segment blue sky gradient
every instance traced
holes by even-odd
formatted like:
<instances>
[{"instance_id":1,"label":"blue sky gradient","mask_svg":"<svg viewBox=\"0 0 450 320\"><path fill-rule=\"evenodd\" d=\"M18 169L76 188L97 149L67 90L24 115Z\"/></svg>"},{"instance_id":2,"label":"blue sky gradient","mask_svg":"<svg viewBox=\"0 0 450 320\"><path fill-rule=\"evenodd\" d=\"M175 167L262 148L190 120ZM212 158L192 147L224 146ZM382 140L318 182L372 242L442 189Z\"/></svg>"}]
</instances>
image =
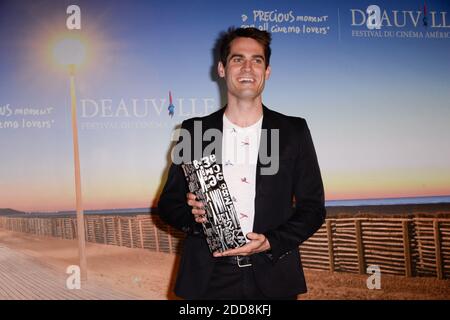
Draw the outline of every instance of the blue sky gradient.
<instances>
[{"instance_id":1,"label":"blue sky gradient","mask_svg":"<svg viewBox=\"0 0 450 320\"><path fill-rule=\"evenodd\" d=\"M0 9L0 108L8 106L12 111L25 107L37 109L52 107L51 115L37 117L29 116L25 120L51 121L51 129L21 128L0 128L0 147L2 151L2 165L0 169L0 208L9 207L25 210L68 210L74 207L72 142L68 72L52 63L49 51L52 39L62 34L79 34L88 40L88 61L76 74L80 148L85 206L89 209L140 207L152 205L157 199L165 175L171 132L184 119L216 110L222 103L214 73L212 49L219 33L231 25L241 26L243 13L248 16L247 23L253 19L253 10L277 11L317 17L328 16L326 23L309 23L305 25L329 27L327 35L273 33L272 75L263 94L265 104L280 112L306 118L312 133L325 183L327 200L438 195L450 195L450 125L450 100L449 63L450 39L358 38L352 36L352 30L368 30L365 26L351 27L351 9L365 10L372 2L366 1L181 1L77 1L81 9L82 31L66 30L66 9L73 1L1 1ZM147 117L126 116L123 112L113 117L83 117L82 101L93 100L99 107L101 99L111 100L112 113L116 113L121 101L131 110L133 99L137 99L141 112L146 98L162 108L161 114L151 106ZM130 129L88 129L82 126L91 123L135 123L152 122L153 127ZM382 10L422 10L423 1L377 1ZM426 3L428 11L450 12L450 2L434 0ZM438 29L408 26L403 29L382 26L382 30L428 32ZM172 119L167 113L169 89L174 97L175 115ZM0 114L0 121L23 120L23 116L5 116ZM195 99L197 109L193 112L190 99ZM450 32L450 28L439 28L443 32ZM204 109L205 98L210 108Z\"/></svg>"}]
</instances>

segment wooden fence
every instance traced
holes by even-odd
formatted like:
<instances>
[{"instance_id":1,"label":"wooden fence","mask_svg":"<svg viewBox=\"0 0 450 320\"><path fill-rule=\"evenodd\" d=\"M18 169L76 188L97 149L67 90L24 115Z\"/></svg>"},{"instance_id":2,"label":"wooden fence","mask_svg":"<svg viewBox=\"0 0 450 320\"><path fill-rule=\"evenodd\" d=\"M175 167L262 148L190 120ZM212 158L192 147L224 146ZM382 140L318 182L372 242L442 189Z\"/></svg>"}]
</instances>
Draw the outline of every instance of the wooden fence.
<instances>
[{"instance_id":1,"label":"wooden fence","mask_svg":"<svg viewBox=\"0 0 450 320\"><path fill-rule=\"evenodd\" d=\"M184 236L182 232L177 231L161 221L158 216L152 215L139 215L130 217L114 216L85 216L84 220L85 224L85 232L86 240L90 242L113 245L124 246L131 248L142 248L154 251L179 254ZM7 229L13 231L60 238L65 239L77 239L77 223L75 217L54 218L50 217L46 218L28 218L0 217L0 228Z\"/></svg>"},{"instance_id":2,"label":"wooden fence","mask_svg":"<svg viewBox=\"0 0 450 320\"><path fill-rule=\"evenodd\" d=\"M319 230L299 247L303 266L307 268L364 274L368 265L378 265L383 273L396 275L436 277L440 279L450 278L450 218L328 218ZM86 241L106 244L148 249L156 252L180 253L184 234L163 223L157 215L139 215L130 217L112 216L85 216ZM0 227L9 230L74 240L77 236L76 218L28 218L0 217Z\"/></svg>"},{"instance_id":3,"label":"wooden fence","mask_svg":"<svg viewBox=\"0 0 450 320\"><path fill-rule=\"evenodd\" d=\"M450 219L446 218L337 218L327 220L317 232L300 246L302 262L306 268L325 269L332 271L338 271L364 274L368 265L378 265L383 273L396 275L415 276L431 276L441 279L450 277Z\"/></svg>"}]
</instances>

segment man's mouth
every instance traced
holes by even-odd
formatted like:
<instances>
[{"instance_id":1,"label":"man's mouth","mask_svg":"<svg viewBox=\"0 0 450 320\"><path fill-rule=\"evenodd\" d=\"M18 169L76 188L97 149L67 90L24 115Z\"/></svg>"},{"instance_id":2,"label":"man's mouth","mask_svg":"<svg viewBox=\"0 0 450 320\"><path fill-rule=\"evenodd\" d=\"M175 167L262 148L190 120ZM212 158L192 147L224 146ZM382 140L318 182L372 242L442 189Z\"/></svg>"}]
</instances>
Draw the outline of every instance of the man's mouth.
<instances>
[{"instance_id":1,"label":"man's mouth","mask_svg":"<svg viewBox=\"0 0 450 320\"><path fill-rule=\"evenodd\" d=\"M253 83L256 81L252 78L248 77L241 77L237 79L239 83Z\"/></svg>"}]
</instances>

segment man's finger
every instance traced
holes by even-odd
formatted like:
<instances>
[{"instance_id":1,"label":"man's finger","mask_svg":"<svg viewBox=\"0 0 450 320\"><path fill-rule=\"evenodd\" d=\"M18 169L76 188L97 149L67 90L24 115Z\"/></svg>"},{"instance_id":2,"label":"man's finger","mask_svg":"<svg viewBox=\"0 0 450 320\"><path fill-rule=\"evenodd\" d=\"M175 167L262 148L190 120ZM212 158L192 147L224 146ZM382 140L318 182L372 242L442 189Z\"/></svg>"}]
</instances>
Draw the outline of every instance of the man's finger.
<instances>
[{"instance_id":1,"label":"man's finger","mask_svg":"<svg viewBox=\"0 0 450 320\"><path fill-rule=\"evenodd\" d=\"M192 200L196 200L196 198L195 194L191 193L187 193L187 199Z\"/></svg>"},{"instance_id":2,"label":"man's finger","mask_svg":"<svg viewBox=\"0 0 450 320\"><path fill-rule=\"evenodd\" d=\"M226 250L226 251L219 253L221 252L215 252L213 255L216 257L226 256L239 255L246 255L251 253L252 246L249 244L247 244L243 246L238 248Z\"/></svg>"},{"instance_id":3,"label":"man's finger","mask_svg":"<svg viewBox=\"0 0 450 320\"><path fill-rule=\"evenodd\" d=\"M265 237L263 234L253 233L255 232L251 232L246 235L246 237L250 240L258 240L263 241Z\"/></svg>"},{"instance_id":4,"label":"man's finger","mask_svg":"<svg viewBox=\"0 0 450 320\"><path fill-rule=\"evenodd\" d=\"M199 208L203 208L204 207L202 202L198 201L195 201L195 207Z\"/></svg>"},{"instance_id":5,"label":"man's finger","mask_svg":"<svg viewBox=\"0 0 450 320\"><path fill-rule=\"evenodd\" d=\"M193 208L192 211L193 214L196 215L203 215L204 217L205 213L205 210L196 208Z\"/></svg>"},{"instance_id":6,"label":"man's finger","mask_svg":"<svg viewBox=\"0 0 450 320\"><path fill-rule=\"evenodd\" d=\"M192 207L203 208L203 203L198 201L193 200L189 200L188 199L187 204Z\"/></svg>"},{"instance_id":7,"label":"man's finger","mask_svg":"<svg viewBox=\"0 0 450 320\"><path fill-rule=\"evenodd\" d=\"M206 216L204 215L196 215L195 218L194 218L197 223L203 223L207 221Z\"/></svg>"}]
</instances>

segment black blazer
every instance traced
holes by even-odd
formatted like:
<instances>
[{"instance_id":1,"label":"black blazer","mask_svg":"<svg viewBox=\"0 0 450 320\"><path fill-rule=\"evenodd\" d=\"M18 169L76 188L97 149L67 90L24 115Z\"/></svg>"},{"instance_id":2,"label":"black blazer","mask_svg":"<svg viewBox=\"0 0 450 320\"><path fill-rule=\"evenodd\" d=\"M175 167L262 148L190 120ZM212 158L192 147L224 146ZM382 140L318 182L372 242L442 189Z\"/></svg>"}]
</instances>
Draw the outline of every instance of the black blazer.
<instances>
[{"instance_id":1,"label":"black blazer","mask_svg":"<svg viewBox=\"0 0 450 320\"><path fill-rule=\"evenodd\" d=\"M262 129L279 129L279 151L280 157L278 174L272 175L261 175L261 168L270 166L262 164L258 156L256 181L255 212L253 231L264 234L269 240L272 254L260 253L252 255L252 266L257 283L261 291L269 297L287 297L307 291L298 246L316 232L324 221L326 213L324 202L324 191L319 167L311 136L305 119L287 116L269 109L263 105L263 116ZM210 252L200 225L194 221L191 209L186 202L187 185L181 167L172 163L165 186L160 197L158 208L161 219L172 226L186 232L186 237L175 288L175 292L178 296L189 299L199 298L205 291L214 265L214 258ZM218 111L204 117L185 120L181 126L194 135L194 121L202 121L202 137L204 131L210 128L222 130L224 107ZM215 151L217 162L221 162L221 141L220 148ZM202 142L203 150L211 141ZM295 207L292 206L295 195ZM268 150L272 150L269 142Z\"/></svg>"}]
</instances>

